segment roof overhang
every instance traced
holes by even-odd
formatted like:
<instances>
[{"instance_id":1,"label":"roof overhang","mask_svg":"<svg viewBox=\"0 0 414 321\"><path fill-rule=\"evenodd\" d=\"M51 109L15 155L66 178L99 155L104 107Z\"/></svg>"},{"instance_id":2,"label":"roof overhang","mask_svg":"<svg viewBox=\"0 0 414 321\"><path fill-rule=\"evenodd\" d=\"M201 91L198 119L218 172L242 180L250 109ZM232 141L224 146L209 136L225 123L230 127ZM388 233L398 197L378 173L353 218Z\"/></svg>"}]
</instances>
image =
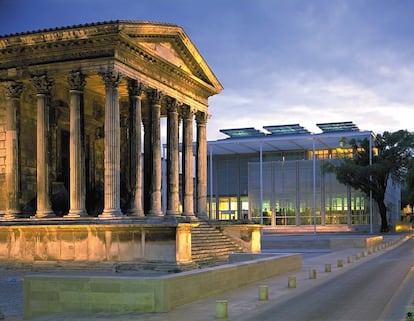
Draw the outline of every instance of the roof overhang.
<instances>
[{"instance_id":1,"label":"roof overhang","mask_svg":"<svg viewBox=\"0 0 414 321\"><path fill-rule=\"evenodd\" d=\"M236 139L225 139L208 142L209 153L216 155L227 155L244 154L266 152L276 152L321 149L331 149L339 147L340 142L342 138L362 140L370 137L375 138L374 134L370 131L352 131L348 132L342 132L294 135L290 136L276 136L268 135L260 137Z\"/></svg>"}]
</instances>

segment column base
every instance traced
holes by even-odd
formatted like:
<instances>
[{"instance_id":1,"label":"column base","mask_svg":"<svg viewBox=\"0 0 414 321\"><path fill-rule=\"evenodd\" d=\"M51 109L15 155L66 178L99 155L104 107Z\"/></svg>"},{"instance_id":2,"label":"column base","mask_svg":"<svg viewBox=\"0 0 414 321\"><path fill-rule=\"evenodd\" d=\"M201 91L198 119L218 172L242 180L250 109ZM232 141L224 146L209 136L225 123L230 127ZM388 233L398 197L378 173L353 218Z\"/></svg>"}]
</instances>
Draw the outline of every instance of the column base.
<instances>
[{"instance_id":1,"label":"column base","mask_svg":"<svg viewBox=\"0 0 414 321\"><path fill-rule=\"evenodd\" d=\"M36 211L36 212L35 216L32 216L32 218L51 218L56 217L55 213L53 211L49 210L44 210L46 211Z\"/></svg>"},{"instance_id":2,"label":"column base","mask_svg":"<svg viewBox=\"0 0 414 321\"><path fill-rule=\"evenodd\" d=\"M182 215L181 212L173 210L167 210L166 215L167 216L180 216Z\"/></svg>"},{"instance_id":3,"label":"column base","mask_svg":"<svg viewBox=\"0 0 414 321\"><path fill-rule=\"evenodd\" d=\"M87 214L86 210L69 210L69 213L63 217L68 218L73 218L86 217L88 216L88 212Z\"/></svg>"},{"instance_id":4,"label":"column base","mask_svg":"<svg viewBox=\"0 0 414 321\"><path fill-rule=\"evenodd\" d=\"M106 219L111 218L122 218L123 216L123 214L121 210L119 209L104 209L104 211L97 217L100 218Z\"/></svg>"},{"instance_id":5,"label":"column base","mask_svg":"<svg viewBox=\"0 0 414 321\"><path fill-rule=\"evenodd\" d=\"M182 216L192 220L195 219L193 220L197 219L196 215L193 213L187 212L189 213L183 213Z\"/></svg>"},{"instance_id":6,"label":"column base","mask_svg":"<svg viewBox=\"0 0 414 321\"><path fill-rule=\"evenodd\" d=\"M129 209L126 215L133 217L144 217L145 215L143 210L133 209Z\"/></svg>"},{"instance_id":7,"label":"column base","mask_svg":"<svg viewBox=\"0 0 414 321\"><path fill-rule=\"evenodd\" d=\"M148 216L155 217L160 217L164 216L163 212L160 210L150 210L148 214Z\"/></svg>"},{"instance_id":8,"label":"column base","mask_svg":"<svg viewBox=\"0 0 414 321\"><path fill-rule=\"evenodd\" d=\"M15 219L20 218L21 213L22 215L21 211L6 210L6 211L3 217L5 219Z\"/></svg>"}]
</instances>

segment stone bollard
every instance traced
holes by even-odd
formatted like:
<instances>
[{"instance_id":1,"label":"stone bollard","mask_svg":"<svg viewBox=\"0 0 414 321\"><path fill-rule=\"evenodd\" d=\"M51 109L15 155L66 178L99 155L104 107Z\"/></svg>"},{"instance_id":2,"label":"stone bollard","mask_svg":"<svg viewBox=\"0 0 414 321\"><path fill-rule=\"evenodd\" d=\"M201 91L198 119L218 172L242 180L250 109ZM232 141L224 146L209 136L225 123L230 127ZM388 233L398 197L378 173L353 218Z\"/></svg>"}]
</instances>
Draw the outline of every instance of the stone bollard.
<instances>
[{"instance_id":1,"label":"stone bollard","mask_svg":"<svg viewBox=\"0 0 414 321\"><path fill-rule=\"evenodd\" d=\"M309 278L312 279L317 279L317 273L316 269L311 269L309 274Z\"/></svg>"},{"instance_id":2,"label":"stone bollard","mask_svg":"<svg viewBox=\"0 0 414 321\"><path fill-rule=\"evenodd\" d=\"M325 264L325 272L331 272L332 271L331 264Z\"/></svg>"},{"instance_id":3,"label":"stone bollard","mask_svg":"<svg viewBox=\"0 0 414 321\"><path fill-rule=\"evenodd\" d=\"M353 263L353 261L352 256L348 256L348 263Z\"/></svg>"},{"instance_id":4,"label":"stone bollard","mask_svg":"<svg viewBox=\"0 0 414 321\"><path fill-rule=\"evenodd\" d=\"M260 286L259 287L259 301L267 301L269 298L268 286L264 285Z\"/></svg>"},{"instance_id":5,"label":"stone bollard","mask_svg":"<svg viewBox=\"0 0 414 321\"><path fill-rule=\"evenodd\" d=\"M343 260L342 259L338 259L337 264L338 267L341 268L344 266Z\"/></svg>"},{"instance_id":6,"label":"stone bollard","mask_svg":"<svg viewBox=\"0 0 414 321\"><path fill-rule=\"evenodd\" d=\"M292 276L288 278L288 288L296 288L296 277L294 276Z\"/></svg>"},{"instance_id":7,"label":"stone bollard","mask_svg":"<svg viewBox=\"0 0 414 321\"><path fill-rule=\"evenodd\" d=\"M368 252L367 251L363 251L362 256L364 257L368 256Z\"/></svg>"},{"instance_id":8,"label":"stone bollard","mask_svg":"<svg viewBox=\"0 0 414 321\"><path fill-rule=\"evenodd\" d=\"M355 259L357 262L360 258L361 256L362 255L358 252L355 257Z\"/></svg>"},{"instance_id":9,"label":"stone bollard","mask_svg":"<svg viewBox=\"0 0 414 321\"><path fill-rule=\"evenodd\" d=\"M219 319L227 319L228 317L228 301L226 300L217 300L216 303L216 318Z\"/></svg>"}]
</instances>

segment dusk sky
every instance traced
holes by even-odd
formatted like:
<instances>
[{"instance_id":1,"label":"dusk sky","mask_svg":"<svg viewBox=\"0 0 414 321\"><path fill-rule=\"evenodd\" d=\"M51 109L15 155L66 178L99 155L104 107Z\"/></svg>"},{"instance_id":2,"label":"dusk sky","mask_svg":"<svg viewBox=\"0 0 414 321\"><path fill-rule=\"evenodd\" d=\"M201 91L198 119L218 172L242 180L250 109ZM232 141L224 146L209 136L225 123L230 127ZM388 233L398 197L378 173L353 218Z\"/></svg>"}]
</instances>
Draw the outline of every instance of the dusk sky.
<instances>
[{"instance_id":1,"label":"dusk sky","mask_svg":"<svg viewBox=\"0 0 414 321\"><path fill-rule=\"evenodd\" d=\"M299 124L314 133L320 132L316 123L352 121L362 130L371 130L377 133L402 129L414 131L414 1L406 0L215 0L0 0L0 35L111 20L141 20L173 23L182 27L200 52L225 89L209 99L209 111L212 116L208 123L208 139L212 140L225 137L218 129L253 127L259 129L268 125Z\"/></svg>"}]
</instances>

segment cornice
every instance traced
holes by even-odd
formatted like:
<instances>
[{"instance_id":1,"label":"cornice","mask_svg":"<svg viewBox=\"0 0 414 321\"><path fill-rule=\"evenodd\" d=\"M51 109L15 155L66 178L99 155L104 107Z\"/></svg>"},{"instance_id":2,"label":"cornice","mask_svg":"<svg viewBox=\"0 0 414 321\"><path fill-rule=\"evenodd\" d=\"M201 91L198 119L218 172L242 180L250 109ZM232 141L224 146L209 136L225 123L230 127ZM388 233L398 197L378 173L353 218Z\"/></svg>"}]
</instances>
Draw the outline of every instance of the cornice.
<instances>
[{"instance_id":1,"label":"cornice","mask_svg":"<svg viewBox=\"0 0 414 321\"><path fill-rule=\"evenodd\" d=\"M114 57L115 49L114 41L116 44L117 35L103 35L99 37L51 42L42 42L29 45L16 46L0 49L0 69L16 68L51 63L66 61L75 61L81 59L87 59L105 57Z\"/></svg>"},{"instance_id":2,"label":"cornice","mask_svg":"<svg viewBox=\"0 0 414 321\"><path fill-rule=\"evenodd\" d=\"M123 25L152 25L161 26L180 27L176 25L169 23L140 20L111 20L113 21L108 21L89 23L60 27L42 29L18 33L0 35L0 49L4 46L12 45L15 43L21 42L26 43L30 37L35 36L35 39L40 40L46 39L55 41L65 39L81 38L111 31L118 32Z\"/></svg>"}]
</instances>

